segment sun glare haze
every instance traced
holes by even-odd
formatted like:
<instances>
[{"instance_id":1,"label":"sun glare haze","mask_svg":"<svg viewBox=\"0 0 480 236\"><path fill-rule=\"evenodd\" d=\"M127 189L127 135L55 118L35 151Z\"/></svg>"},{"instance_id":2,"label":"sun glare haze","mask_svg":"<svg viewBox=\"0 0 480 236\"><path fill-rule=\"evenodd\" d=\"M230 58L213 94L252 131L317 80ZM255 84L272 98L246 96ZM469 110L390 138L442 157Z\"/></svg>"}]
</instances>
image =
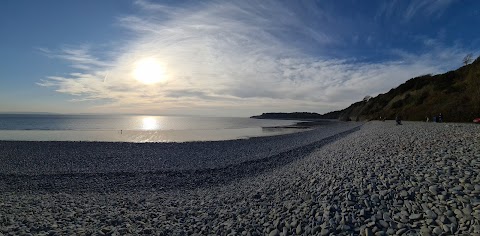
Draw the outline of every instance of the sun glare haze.
<instances>
[{"instance_id":1,"label":"sun glare haze","mask_svg":"<svg viewBox=\"0 0 480 236\"><path fill-rule=\"evenodd\" d=\"M142 122L142 129L145 130L155 130L159 128L159 125L156 118L154 117L143 117Z\"/></svg>"},{"instance_id":2,"label":"sun glare haze","mask_svg":"<svg viewBox=\"0 0 480 236\"><path fill-rule=\"evenodd\" d=\"M157 59L151 58L145 58L140 60L135 63L135 67L133 71L133 75L136 80L142 83L147 84L153 84L165 81L166 79L165 70L162 65Z\"/></svg>"}]
</instances>

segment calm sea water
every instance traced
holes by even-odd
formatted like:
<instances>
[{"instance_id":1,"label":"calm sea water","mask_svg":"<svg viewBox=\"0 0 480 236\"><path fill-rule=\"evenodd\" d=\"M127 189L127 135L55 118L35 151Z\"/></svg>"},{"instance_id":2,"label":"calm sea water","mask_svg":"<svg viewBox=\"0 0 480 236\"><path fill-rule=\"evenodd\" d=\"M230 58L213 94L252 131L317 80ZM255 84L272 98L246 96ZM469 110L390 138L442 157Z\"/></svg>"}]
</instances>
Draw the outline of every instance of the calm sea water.
<instances>
[{"instance_id":1,"label":"calm sea water","mask_svg":"<svg viewBox=\"0 0 480 236\"><path fill-rule=\"evenodd\" d=\"M273 127L291 125L297 121L277 120L265 120L245 118L225 117L195 117L173 116L149 116L127 115L0 115L0 140L52 141L111 141L134 142L172 142L225 140L290 133L300 131L296 129L272 128Z\"/></svg>"}]
</instances>

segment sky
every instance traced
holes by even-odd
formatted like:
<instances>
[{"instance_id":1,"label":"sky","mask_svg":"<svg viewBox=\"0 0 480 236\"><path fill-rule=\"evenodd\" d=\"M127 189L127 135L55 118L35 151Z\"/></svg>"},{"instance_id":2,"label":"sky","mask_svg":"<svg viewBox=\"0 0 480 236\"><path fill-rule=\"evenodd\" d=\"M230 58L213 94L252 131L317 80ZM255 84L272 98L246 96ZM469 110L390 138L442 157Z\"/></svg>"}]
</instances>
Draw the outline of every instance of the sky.
<instances>
[{"instance_id":1,"label":"sky","mask_svg":"<svg viewBox=\"0 0 480 236\"><path fill-rule=\"evenodd\" d=\"M473 0L385 0L263 1L217 1L79 0L75 1L53 0L43 1L5 0L0 2L0 112L107 113L221 116L248 116L266 112L284 112L305 111L323 113L344 108L368 95L373 96L387 92L411 78L422 75L443 73L462 66L462 59L471 52L476 59L480 54L480 2Z\"/></svg>"}]
</instances>

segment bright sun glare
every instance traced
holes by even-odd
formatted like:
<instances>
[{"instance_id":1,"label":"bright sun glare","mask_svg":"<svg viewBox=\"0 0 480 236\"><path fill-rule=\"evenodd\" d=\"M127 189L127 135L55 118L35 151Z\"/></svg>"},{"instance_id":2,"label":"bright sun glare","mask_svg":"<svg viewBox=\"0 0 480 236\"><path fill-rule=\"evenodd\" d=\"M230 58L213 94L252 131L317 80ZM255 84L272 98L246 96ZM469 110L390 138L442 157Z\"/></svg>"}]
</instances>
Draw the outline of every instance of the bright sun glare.
<instances>
[{"instance_id":1,"label":"bright sun glare","mask_svg":"<svg viewBox=\"0 0 480 236\"><path fill-rule=\"evenodd\" d=\"M144 117L142 120L142 129L147 130L153 130L157 129L159 125L158 126L157 120L153 117Z\"/></svg>"},{"instance_id":2,"label":"bright sun glare","mask_svg":"<svg viewBox=\"0 0 480 236\"><path fill-rule=\"evenodd\" d=\"M134 78L140 82L146 84L153 84L161 82L165 80L165 72L163 67L158 60L157 60L153 58L146 58L140 60L135 63L135 67L133 73Z\"/></svg>"}]
</instances>

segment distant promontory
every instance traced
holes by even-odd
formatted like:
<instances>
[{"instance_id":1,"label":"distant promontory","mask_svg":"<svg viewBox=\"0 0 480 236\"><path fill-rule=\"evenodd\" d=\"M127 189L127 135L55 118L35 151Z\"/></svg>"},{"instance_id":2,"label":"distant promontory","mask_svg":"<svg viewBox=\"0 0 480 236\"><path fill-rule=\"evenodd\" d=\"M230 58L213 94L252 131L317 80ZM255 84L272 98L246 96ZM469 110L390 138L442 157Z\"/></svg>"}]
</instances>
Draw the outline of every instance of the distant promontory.
<instances>
[{"instance_id":1,"label":"distant promontory","mask_svg":"<svg viewBox=\"0 0 480 236\"><path fill-rule=\"evenodd\" d=\"M256 116L252 116L251 118L260 119L302 119L300 120L309 119L321 119L323 118L321 114L316 113L312 112L293 112L291 113L264 113L260 115Z\"/></svg>"}]
</instances>

